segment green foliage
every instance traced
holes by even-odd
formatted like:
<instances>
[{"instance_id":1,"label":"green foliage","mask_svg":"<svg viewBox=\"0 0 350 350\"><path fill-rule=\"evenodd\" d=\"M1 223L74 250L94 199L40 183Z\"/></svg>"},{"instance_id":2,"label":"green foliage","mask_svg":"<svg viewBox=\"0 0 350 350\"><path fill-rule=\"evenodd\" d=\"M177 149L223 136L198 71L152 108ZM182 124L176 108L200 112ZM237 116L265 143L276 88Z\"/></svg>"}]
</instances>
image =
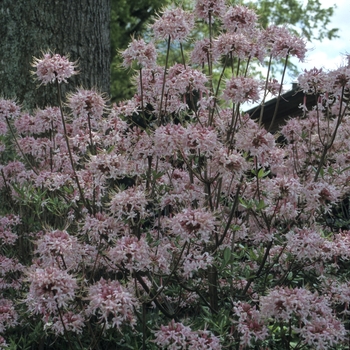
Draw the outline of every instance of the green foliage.
<instances>
[{"instance_id":1,"label":"green foliage","mask_svg":"<svg viewBox=\"0 0 350 350\"><path fill-rule=\"evenodd\" d=\"M133 84L131 83L130 72L120 69L121 61L118 51L125 49L130 41L131 36L139 37L145 32L150 19L154 15L163 7L170 4L170 0L145 0L139 1L117 0L111 0L111 63L112 61L111 83L112 101L114 102L129 98L133 96L134 92Z\"/></svg>"},{"instance_id":2,"label":"green foliage","mask_svg":"<svg viewBox=\"0 0 350 350\"><path fill-rule=\"evenodd\" d=\"M306 6L304 1L296 0L257 0L250 3L255 7L260 16L260 20L263 26L265 27L269 24L273 23L277 25L285 25L294 26L294 28L298 30L299 34L310 41L315 40L321 40L325 38L332 39L336 37L338 29L334 28L330 29L326 28L329 24L334 11L334 7L323 8L319 0L308 0Z\"/></svg>"}]
</instances>

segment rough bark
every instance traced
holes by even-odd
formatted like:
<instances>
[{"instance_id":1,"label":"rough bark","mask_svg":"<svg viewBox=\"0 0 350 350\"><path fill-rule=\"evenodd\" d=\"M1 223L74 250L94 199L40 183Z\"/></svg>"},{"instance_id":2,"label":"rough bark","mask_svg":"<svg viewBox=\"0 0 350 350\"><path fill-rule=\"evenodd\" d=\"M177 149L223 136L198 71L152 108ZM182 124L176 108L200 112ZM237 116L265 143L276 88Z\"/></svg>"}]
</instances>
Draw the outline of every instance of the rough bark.
<instances>
[{"instance_id":1,"label":"rough bark","mask_svg":"<svg viewBox=\"0 0 350 350\"><path fill-rule=\"evenodd\" d=\"M39 57L42 51L50 50L56 53L67 55L74 61L78 60L78 68L81 73L70 79L64 88L69 91L77 86L81 86L88 89L96 88L100 91L109 93L110 83L110 40L109 36L110 10L110 0L0 0L0 97L14 98L25 107L31 109L56 103L56 94L53 86L38 86L38 82L35 82L31 73L33 56Z\"/></svg>"}]
</instances>

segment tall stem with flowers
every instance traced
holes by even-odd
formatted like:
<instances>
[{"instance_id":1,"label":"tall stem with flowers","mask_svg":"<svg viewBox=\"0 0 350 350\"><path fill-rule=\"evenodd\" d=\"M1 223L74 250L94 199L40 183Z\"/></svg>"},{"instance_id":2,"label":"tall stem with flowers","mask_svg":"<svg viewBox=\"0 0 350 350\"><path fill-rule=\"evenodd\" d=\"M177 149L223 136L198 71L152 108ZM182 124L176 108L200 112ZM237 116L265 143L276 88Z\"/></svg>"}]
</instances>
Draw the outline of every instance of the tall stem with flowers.
<instances>
[{"instance_id":1,"label":"tall stem with flowers","mask_svg":"<svg viewBox=\"0 0 350 350\"><path fill-rule=\"evenodd\" d=\"M306 43L283 27L272 26L261 30L255 11L242 5L227 6L224 1L197 0L191 13L179 8L167 8L151 25L153 40L134 39L122 54L124 67L134 69L136 94L132 99L109 107L104 97L96 91L79 88L57 106L26 114L11 100L0 99L1 168L0 191L11 199L1 207L0 228L2 273L0 308L0 348L12 343L25 321L37 335L32 344L54 348L91 349L123 348L128 349L244 349L255 348L278 349L345 349L348 336L350 233L346 213L340 213L348 196L349 162L349 107L350 69L346 66L330 72L314 69L301 75L298 82L306 98L316 98L317 104L302 117L288 120L278 133L286 140L281 144L263 127L261 115L255 121L242 111L242 104L265 101L268 92L281 99L283 84L269 74L273 60L283 59L286 64L291 55L304 60ZM55 83L59 89L75 71L75 64L59 54L48 53L34 61L35 74L42 84ZM183 42L192 42L191 34L200 21L208 26L209 37L194 42L190 52L183 52ZM269 70L265 83L250 75L250 65L266 65ZM157 47L166 41L165 67L158 64ZM180 50L182 63L171 62L171 49ZM28 250L23 255L23 241Z\"/></svg>"}]
</instances>

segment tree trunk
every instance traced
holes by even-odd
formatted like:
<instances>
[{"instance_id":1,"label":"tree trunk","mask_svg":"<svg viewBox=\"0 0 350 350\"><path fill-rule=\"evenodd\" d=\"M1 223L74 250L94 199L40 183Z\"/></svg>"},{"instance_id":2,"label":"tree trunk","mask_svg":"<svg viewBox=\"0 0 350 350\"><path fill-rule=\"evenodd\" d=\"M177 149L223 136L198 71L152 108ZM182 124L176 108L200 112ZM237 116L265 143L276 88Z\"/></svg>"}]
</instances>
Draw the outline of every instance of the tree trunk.
<instances>
[{"instance_id":1,"label":"tree trunk","mask_svg":"<svg viewBox=\"0 0 350 350\"><path fill-rule=\"evenodd\" d=\"M73 61L78 61L78 69L81 73L69 79L69 83L63 87L67 92L79 86L88 89L95 88L102 92L109 93L110 83L110 39L109 35L110 9L110 0L0 0L0 97L9 98L14 98L25 107L29 109L56 104L57 100L54 86L38 86L31 73L33 56L40 57L43 51L50 50L55 53L66 55Z\"/></svg>"}]
</instances>

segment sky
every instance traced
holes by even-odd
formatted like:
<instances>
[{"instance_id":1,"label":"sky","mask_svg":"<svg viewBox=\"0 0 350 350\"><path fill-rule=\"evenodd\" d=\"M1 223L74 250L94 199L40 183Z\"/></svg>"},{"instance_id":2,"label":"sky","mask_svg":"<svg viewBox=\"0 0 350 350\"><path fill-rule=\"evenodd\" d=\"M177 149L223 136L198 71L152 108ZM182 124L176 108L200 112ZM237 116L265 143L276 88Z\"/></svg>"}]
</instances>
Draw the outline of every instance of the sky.
<instances>
[{"instance_id":1,"label":"sky","mask_svg":"<svg viewBox=\"0 0 350 350\"><path fill-rule=\"evenodd\" d=\"M350 53L350 37L349 33L350 9L350 0L320 0L322 7L326 8L336 4L336 7L330 23L328 26L329 29L335 28L339 28L338 35L340 37L332 40L324 39L322 42L316 41L307 44L308 52L304 63L299 63L298 66L301 70L315 68L324 68L328 70L338 68L341 64L345 62L343 54Z\"/></svg>"}]
</instances>

